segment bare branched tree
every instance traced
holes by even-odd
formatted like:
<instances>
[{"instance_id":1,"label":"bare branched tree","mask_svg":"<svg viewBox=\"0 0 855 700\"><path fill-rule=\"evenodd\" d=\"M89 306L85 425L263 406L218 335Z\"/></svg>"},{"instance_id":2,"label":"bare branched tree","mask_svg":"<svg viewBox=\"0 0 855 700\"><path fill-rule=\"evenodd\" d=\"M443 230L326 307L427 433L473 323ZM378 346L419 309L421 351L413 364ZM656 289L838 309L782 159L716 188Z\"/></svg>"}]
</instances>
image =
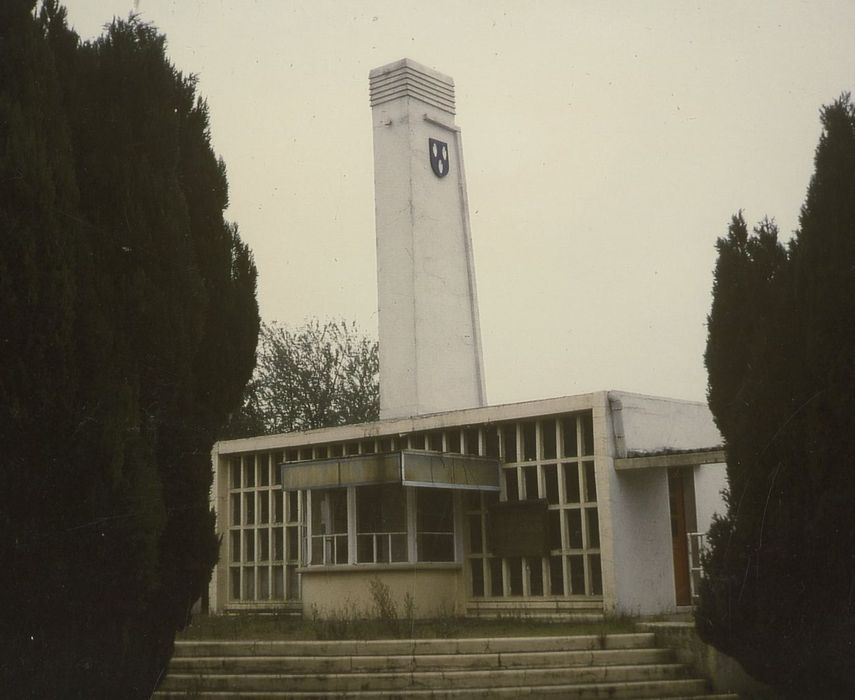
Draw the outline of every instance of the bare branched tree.
<instances>
[{"instance_id":1,"label":"bare branched tree","mask_svg":"<svg viewBox=\"0 0 855 700\"><path fill-rule=\"evenodd\" d=\"M340 320L321 321L313 319L298 327L292 328L274 323L263 325L260 332L255 373L246 390L244 403L240 415L234 416L228 430L228 437L281 433L376 420L379 414L379 361L377 341L364 336L355 324Z\"/></svg>"}]
</instances>

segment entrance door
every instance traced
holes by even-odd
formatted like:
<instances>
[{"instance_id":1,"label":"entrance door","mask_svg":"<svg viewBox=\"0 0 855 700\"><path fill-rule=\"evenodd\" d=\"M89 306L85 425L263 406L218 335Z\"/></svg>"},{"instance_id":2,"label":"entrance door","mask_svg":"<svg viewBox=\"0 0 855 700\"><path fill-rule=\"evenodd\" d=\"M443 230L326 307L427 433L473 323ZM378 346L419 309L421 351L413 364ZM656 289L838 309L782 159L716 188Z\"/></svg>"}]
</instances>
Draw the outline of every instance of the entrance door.
<instances>
[{"instance_id":1,"label":"entrance door","mask_svg":"<svg viewBox=\"0 0 855 700\"><path fill-rule=\"evenodd\" d=\"M678 469L671 469L668 474L672 543L676 597L676 605L681 606L687 606L691 604L691 596L689 572L688 534L690 525L689 521L692 514L687 512L687 504L690 498L693 505L693 482L690 472Z\"/></svg>"}]
</instances>

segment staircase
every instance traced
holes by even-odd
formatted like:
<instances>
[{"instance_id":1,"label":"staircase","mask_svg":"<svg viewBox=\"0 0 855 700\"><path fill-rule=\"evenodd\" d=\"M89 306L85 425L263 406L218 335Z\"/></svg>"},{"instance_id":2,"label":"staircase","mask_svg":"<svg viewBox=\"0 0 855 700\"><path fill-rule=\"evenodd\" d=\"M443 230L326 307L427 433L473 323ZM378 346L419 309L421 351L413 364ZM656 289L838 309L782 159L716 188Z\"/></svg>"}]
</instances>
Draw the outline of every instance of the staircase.
<instances>
[{"instance_id":1,"label":"staircase","mask_svg":"<svg viewBox=\"0 0 855 700\"><path fill-rule=\"evenodd\" d=\"M565 698L705 698L709 700L736 700L736 695L709 695L707 681L692 676L691 668L675 662L672 651L655 647L653 633L552 637L305 642L289 641L179 641L168 674L154 698L402 698L504 698L555 696Z\"/></svg>"},{"instance_id":2,"label":"staircase","mask_svg":"<svg viewBox=\"0 0 855 700\"><path fill-rule=\"evenodd\" d=\"M508 598L469 599L466 606L466 618L521 619L555 622L580 623L593 623L602 622L604 618L602 602L589 600L577 601L564 599L520 600L508 600Z\"/></svg>"}]
</instances>

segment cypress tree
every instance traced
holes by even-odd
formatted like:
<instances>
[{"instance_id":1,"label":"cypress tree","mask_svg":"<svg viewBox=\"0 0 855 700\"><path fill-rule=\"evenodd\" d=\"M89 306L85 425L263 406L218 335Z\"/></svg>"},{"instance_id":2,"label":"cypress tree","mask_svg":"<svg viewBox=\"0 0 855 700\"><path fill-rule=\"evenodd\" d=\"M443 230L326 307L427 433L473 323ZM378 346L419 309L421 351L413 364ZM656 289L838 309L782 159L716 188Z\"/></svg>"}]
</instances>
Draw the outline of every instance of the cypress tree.
<instances>
[{"instance_id":1,"label":"cypress tree","mask_svg":"<svg viewBox=\"0 0 855 700\"><path fill-rule=\"evenodd\" d=\"M113 22L101 38L85 44L66 26L64 11L55 0L47 0L36 18L32 2L16 1L0 9L0 134L3 138L0 263L3 362L0 368L2 521L10 538L2 543L5 569L0 590L11 613L2 622L4 688L39 697L149 697L169 658L175 631L188 621L190 606L203 592L218 550L209 503L211 445L252 371L258 326L254 264L235 227L222 218L228 200L225 170L211 148L206 104L196 96L196 80L177 71L166 58L164 36L135 18Z\"/></svg>"},{"instance_id":2,"label":"cypress tree","mask_svg":"<svg viewBox=\"0 0 855 700\"><path fill-rule=\"evenodd\" d=\"M847 94L822 110L823 133L816 151L815 170L800 217L800 228L785 252L767 221L749 237L740 216L733 221L727 239L720 239L706 357L710 406L726 442L729 485L726 515L714 523L697 621L701 636L742 662L751 673L789 697L851 697L855 690L855 597L855 484L850 473L855 464L855 435L852 430L855 401L855 203L855 110Z\"/></svg>"}]
</instances>

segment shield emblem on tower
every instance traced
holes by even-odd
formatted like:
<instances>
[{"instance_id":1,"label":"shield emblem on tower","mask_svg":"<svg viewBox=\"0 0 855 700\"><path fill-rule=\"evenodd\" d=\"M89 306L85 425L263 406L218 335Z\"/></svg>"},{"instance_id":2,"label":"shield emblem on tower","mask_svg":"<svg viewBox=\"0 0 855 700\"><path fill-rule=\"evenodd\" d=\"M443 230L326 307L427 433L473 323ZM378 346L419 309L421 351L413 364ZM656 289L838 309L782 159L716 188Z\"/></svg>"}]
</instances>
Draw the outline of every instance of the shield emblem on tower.
<instances>
[{"instance_id":1,"label":"shield emblem on tower","mask_svg":"<svg viewBox=\"0 0 855 700\"><path fill-rule=\"evenodd\" d=\"M433 138L429 138L429 158L432 169L436 176L440 178L445 177L449 171L449 159L447 143L438 140Z\"/></svg>"}]
</instances>

